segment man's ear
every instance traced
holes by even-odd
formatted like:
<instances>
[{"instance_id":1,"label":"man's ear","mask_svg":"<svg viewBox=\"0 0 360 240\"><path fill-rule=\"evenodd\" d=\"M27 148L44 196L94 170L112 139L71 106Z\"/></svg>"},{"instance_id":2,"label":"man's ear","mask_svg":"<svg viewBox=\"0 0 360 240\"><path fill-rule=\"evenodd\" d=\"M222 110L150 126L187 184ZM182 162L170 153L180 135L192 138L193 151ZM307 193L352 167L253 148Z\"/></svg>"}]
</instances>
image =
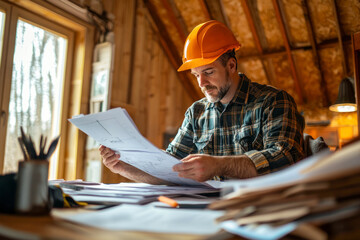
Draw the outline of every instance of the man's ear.
<instances>
[{"instance_id":1,"label":"man's ear","mask_svg":"<svg viewBox=\"0 0 360 240\"><path fill-rule=\"evenodd\" d=\"M230 73L233 73L237 71L237 66L235 58L230 58L227 63L227 66Z\"/></svg>"}]
</instances>

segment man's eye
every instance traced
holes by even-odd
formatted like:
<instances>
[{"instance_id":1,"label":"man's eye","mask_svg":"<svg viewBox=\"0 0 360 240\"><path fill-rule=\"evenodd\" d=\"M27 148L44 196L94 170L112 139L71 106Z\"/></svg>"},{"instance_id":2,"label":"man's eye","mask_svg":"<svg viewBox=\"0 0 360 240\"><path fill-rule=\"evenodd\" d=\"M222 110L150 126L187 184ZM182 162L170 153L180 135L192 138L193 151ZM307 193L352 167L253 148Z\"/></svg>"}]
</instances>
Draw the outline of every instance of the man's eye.
<instances>
[{"instance_id":1,"label":"man's eye","mask_svg":"<svg viewBox=\"0 0 360 240\"><path fill-rule=\"evenodd\" d=\"M214 71L206 71L205 73L206 75L210 75L213 74Z\"/></svg>"}]
</instances>

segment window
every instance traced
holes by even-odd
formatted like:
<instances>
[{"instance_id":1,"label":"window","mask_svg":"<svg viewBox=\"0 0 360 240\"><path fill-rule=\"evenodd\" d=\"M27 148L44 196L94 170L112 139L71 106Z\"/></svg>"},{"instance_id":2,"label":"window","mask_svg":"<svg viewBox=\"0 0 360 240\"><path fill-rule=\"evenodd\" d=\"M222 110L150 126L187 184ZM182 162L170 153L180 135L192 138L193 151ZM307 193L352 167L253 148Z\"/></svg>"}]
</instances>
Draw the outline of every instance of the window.
<instances>
[{"instance_id":1,"label":"window","mask_svg":"<svg viewBox=\"0 0 360 240\"><path fill-rule=\"evenodd\" d=\"M46 136L48 144L52 138L61 135L60 144L50 160L49 178L74 178L81 177L81 155L78 149L84 141L80 135L74 132L67 122L67 118L80 113L86 113L81 106L88 103L84 89L88 88L91 69L86 69L86 49L91 48L91 43L84 36L92 36L91 28L79 20L74 19L64 13L60 16L58 8L54 14L54 7L46 3L19 0L16 4L0 2L0 61L1 112L0 119L0 132L5 134L0 134L0 174L17 171L18 161L23 158L17 139L20 134L20 125L24 128L25 132L31 135L38 148L40 135Z\"/></svg>"}]
</instances>

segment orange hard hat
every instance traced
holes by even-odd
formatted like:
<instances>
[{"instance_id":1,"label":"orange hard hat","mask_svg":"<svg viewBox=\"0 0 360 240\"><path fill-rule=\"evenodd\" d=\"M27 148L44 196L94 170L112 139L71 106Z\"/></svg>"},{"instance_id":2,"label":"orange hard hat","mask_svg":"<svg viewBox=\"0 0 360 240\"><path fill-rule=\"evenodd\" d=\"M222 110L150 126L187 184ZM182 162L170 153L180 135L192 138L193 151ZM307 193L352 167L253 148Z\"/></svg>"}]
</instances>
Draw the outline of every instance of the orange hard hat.
<instances>
[{"instance_id":1,"label":"orange hard hat","mask_svg":"<svg viewBox=\"0 0 360 240\"><path fill-rule=\"evenodd\" d=\"M224 24L220 22L215 20L210 21L206 22L199 25L194 28L187 38L185 43L183 55L183 63L177 71L182 71L201 66L209 64L215 61L220 56L228 51L233 49L237 50L241 47L234 35Z\"/></svg>"}]
</instances>

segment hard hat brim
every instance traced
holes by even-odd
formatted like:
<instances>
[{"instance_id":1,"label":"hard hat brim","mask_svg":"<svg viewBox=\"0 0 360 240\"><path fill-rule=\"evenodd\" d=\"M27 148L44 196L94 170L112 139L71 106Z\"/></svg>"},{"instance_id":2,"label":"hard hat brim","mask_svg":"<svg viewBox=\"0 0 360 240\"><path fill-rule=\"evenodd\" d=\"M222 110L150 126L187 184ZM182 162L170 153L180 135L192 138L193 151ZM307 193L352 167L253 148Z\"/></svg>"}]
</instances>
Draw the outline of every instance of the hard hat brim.
<instances>
[{"instance_id":1,"label":"hard hat brim","mask_svg":"<svg viewBox=\"0 0 360 240\"><path fill-rule=\"evenodd\" d=\"M223 50L220 54L214 57L210 58L197 58L189 60L188 60L181 65L178 69L177 71L179 72L202 66L212 63L218 59L221 55L232 49L236 50L240 49L241 45L238 43L235 45L233 45L229 46Z\"/></svg>"},{"instance_id":2,"label":"hard hat brim","mask_svg":"<svg viewBox=\"0 0 360 240\"><path fill-rule=\"evenodd\" d=\"M178 72L187 70L198 67L206 65L214 62L219 57L214 57L216 58L208 58L206 59L200 58L189 60L184 63L178 68Z\"/></svg>"}]
</instances>

